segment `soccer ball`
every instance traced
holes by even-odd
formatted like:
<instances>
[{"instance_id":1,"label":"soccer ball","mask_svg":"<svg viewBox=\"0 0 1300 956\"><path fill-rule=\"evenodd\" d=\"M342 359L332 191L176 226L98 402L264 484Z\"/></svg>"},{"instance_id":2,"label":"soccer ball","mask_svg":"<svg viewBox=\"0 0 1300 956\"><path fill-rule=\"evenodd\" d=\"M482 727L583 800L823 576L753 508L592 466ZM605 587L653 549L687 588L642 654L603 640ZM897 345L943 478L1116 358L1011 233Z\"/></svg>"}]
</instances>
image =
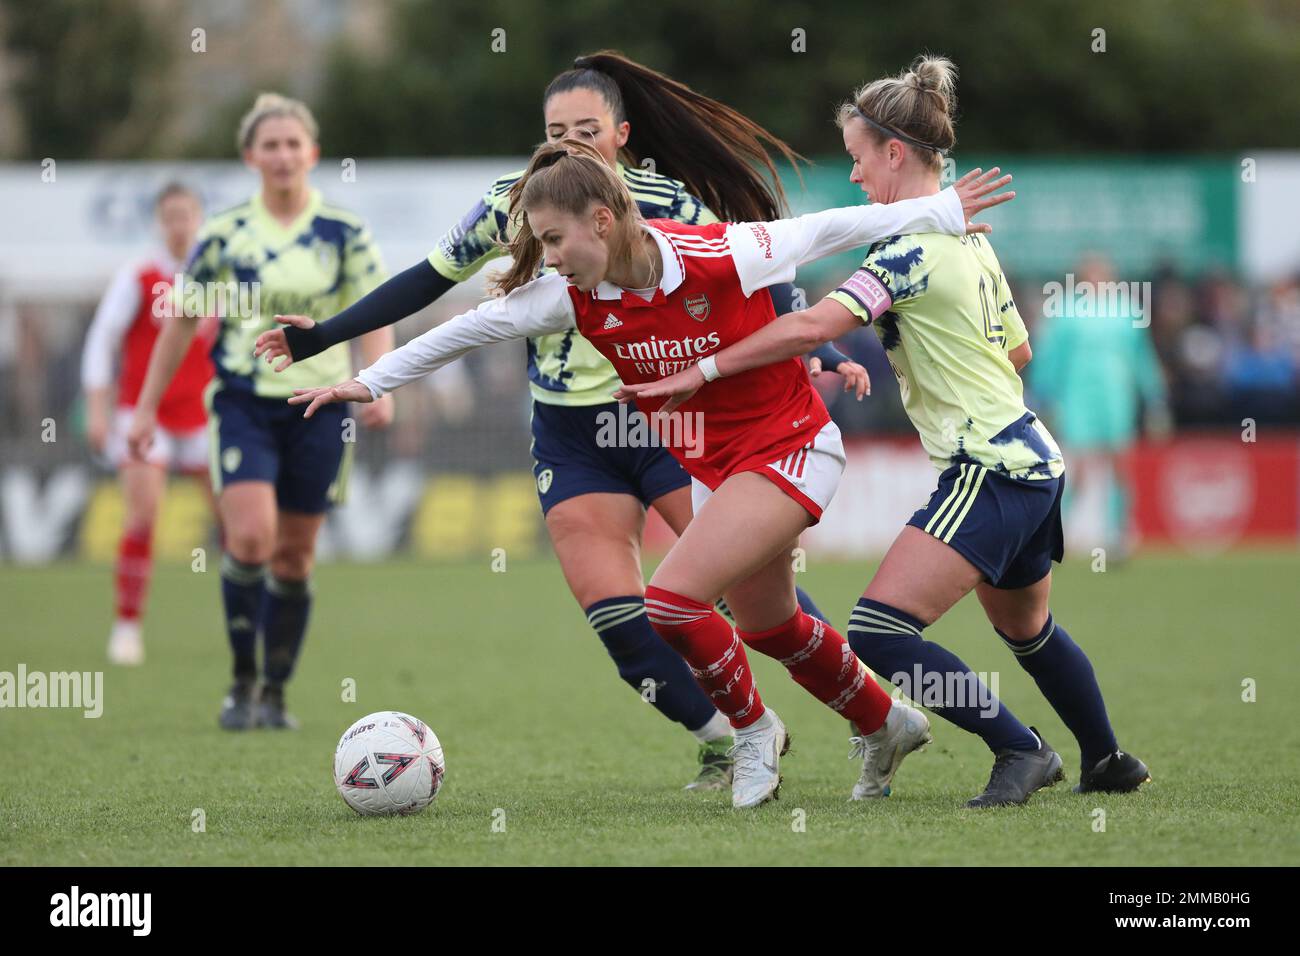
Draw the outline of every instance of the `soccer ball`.
<instances>
[{"instance_id":1,"label":"soccer ball","mask_svg":"<svg viewBox=\"0 0 1300 956\"><path fill-rule=\"evenodd\" d=\"M442 746L433 731L419 719L400 712L390 711L373 713L355 722L340 738L334 758L334 781L339 794L350 807L362 815L403 815L418 812L430 804L438 794L444 778L445 766Z\"/></svg>"}]
</instances>

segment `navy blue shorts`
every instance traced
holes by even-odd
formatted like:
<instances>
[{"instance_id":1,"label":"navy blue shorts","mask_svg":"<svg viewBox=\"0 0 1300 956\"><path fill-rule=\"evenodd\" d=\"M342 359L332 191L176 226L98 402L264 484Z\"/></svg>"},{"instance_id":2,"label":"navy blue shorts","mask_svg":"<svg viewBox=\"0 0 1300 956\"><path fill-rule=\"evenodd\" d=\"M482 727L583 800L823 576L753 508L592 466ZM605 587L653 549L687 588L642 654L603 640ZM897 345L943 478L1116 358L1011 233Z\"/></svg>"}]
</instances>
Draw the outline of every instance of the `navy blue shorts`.
<instances>
[{"instance_id":1,"label":"navy blue shorts","mask_svg":"<svg viewBox=\"0 0 1300 956\"><path fill-rule=\"evenodd\" d=\"M1052 561L1060 562L1064 554L1061 511L1064 477L1036 480L1019 480L970 462L952 466L940 474L939 484L927 505L912 516L908 523L946 543L973 564L995 588L1016 589L1036 583L1049 573Z\"/></svg>"},{"instance_id":2,"label":"navy blue shorts","mask_svg":"<svg viewBox=\"0 0 1300 956\"><path fill-rule=\"evenodd\" d=\"M598 435L608 437L620 421L626 421L631 408L621 412L619 402L575 407L552 405L534 401L531 426L536 486L543 513L562 501L588 493L617 493L633 495L647 507L656 499L679 488L690 487L691 477L663 446L627 447L628 442L598 443Z\"/></svg>"},{"instance_id":3,"label":"navy blue shorts","mask_svg":"<svg viewBox=\"0 0 1300 956\"><path fill-rule=\"evenodd\" d=\"M245 391L219 387L210 398L209 426L214 438L210 448L212 487L219 492L224 486L243 481L261 481L273 483L280 510L306 514L321 514L344 500L353 444L349 439L356 423L344 433L344 420L350 416L347 403L319 407L311 419L303 419L303 406L289 405L285 399L259 397Z\"/></svg>"}]
</instances>

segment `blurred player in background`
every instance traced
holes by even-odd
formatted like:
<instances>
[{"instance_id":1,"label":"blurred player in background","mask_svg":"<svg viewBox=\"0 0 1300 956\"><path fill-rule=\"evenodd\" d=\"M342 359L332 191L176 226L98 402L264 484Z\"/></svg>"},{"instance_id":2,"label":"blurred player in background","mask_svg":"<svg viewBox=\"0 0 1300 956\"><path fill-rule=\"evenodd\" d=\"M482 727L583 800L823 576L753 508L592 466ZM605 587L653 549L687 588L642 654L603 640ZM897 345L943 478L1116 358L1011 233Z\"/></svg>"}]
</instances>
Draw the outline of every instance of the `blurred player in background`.
<instances>
[{"instance_id":1,"label":"blurred player in background","mask_svg":"<svg viewBox=\"0 0 1300 956\"><path fill-rule=\"evenodd\" d=\"M568 585L628 685L640 693L654 686L650 701L660 713L686 727L699 741L700 771L687 790L719 789L730 784L731 726L698 687L680 657L664 644L646 619L640 551L646 508L654 508L678 536L691 520L690 476L665 449L600 447L600 422L620 413L611 396L620 383L612 365L574 328L531 338L526 343L531 391L534 473L545 522ZM741 114L617 53L607 52L582 57L550 83L542 99L546 138L553 143L577 130L619 174L644 217L701 225L727 219L760 220L777 218L785 208L785 198L768 147L793 165L799 157L784 143ZM305 317L286 317L293 325L261 336L257 351L297 361L324 347L390 324L424 307L501 255L516 231L509 219L510 191L523 171L503 175L428 257L340 315L318 324ZM846 390L867 379L864 370L830 347L815 355L816 366L842 374ZM789 281L771 290L779 313L792 309L795 289ZM800 590L800 605L815 617L823 617L809 597ZM651 160L650 169L635 165L639 159Z\"/></svg>"},{"instance_id":2,"label":"blurred player in background","mask_svg":"<svg viewBox=\"0 0 1300 956\"><path fill-rule=\"evenodd\" d=\"M1025 803L1034 791L1062 779L1061 759L1033 728L1023 725L958 657L920 634L973 589L989 621L1079 742L1082 764L1079 791L1132 791L1150 778L1143 762L1119 749L1091 663L1050 613L1051 563L1063 556L1060 504L1065 462L1049 432L1024 405L1019 371L1031 358L1028 336L994 252L984 236L899 235L872 245L862 267L813 308L779 318L749 338L715 357L717 374L734 375L802 353L863 323L874 324L900 385L903 404L940 475L937 489L892 545L850 618L849 639L859 658L949 721L984 740L996 757L987 787L966 806L987 807ZM854 161L850 177L879 205L938 194L943 155L955 142L955 66L945 58L921 57L904 73L865 85L838 112L845 148ZM705 381L701 369L694 366L653 387L632 390L642 395L689 395ZM926 697L926 685L942 689L938 700Z\"/></svg>"},{"instance_id":3,"label":"blurred player in background","mask_svg":"<svg viewBox=\"0 0 1300 956\"><path fill-rule=\"evenodd\" d=\"M541 146L511 193L511 209L521 226L511 245L514 266L497 280L503 294L411 341L347 383L295 392L291 404L307 404L306 416L337 401L370 401L488 343L577 328L614 365L622 400L641 382L653 382L668 371L713 360L706 354L777 319L768 287L792 280L799 264L916 228L963 234L969 215L1011 197L980 199L1000 184L966 178L942 194L892 206L858 206L773 222L694 226L642 218L622 178L584 141L568 140ZM656 632L679 653L734 729L733 807L754 807L776 796L780 758L789 745L784 725L758 695L744 644L779 661L806 691L851 722L867 738L863 773L874 796L883 796L899 761L928 738L928 722L919 711L890 701L833 627L798 607L790 554L801 532L819 519L840 480L845 460L839 434L800 360L792 357L685 400L676 423L658 429L664 444L691 475L694 518L655 573L645 593L646 612ZM735 629L713 606L724 595L735 616ZM645 405L652 421L663 401L649 400ZM539 275L543 263L557 272Z\"/></svg>"},{"instance_id":4,"label":"blurred player in background","mask_svg":"<svg viewBox=\"0 0 1300 956\"><path fill-rule=\"evenodd\" d=\"M263 93L241 122L237 141L246 164L261 175L261 189L250 200L214 216L205 226L187 265L185 298L224 286L220 334L213 352L217 375L209 392L212 478L225 535L221 580L227 632L234 660L234 683L218 717L223 729L297 726L284 709L284 687L292 673L305 633L312 601L310 579L317 535L329 508L343 499L351 456L353 424L344 405L317 421L305 422L283 403L294 387L336 380L352 369L348 348L335 347L279 376L253 358L253 342L276 312L335 312L377 286L385 276L379 252L365 224L356 216L325 201L308 179L319 158L317 123L303 102ZM166 325L155 349L130 432L131 449L139 458L147 455L155 434L160 399L195 331L193 310L187 307ZM382 328L363 337L360 348L368 364L393 346L392 331ZM359 418L368 427L384 427L392 420L390 401L363 408ZM258 632L263 642L262 685L256 693Z\"/></svg>"},{"instance_id":5,"label":"blurred player in background","mask_svg":"<svg viewBox=\"0 0 1300 956\"><path fill-rule=\"evenodd\" d=\"M1131 483L1126 459L1138 435L1140 401L1147 430L1155 436L1167 436L1171 426L1164 376L1148 330L1150 302L1134 301L1129 283L1116 283L1111 262L1096 253L1085 258L1076 270L1075 288L1090 290L1091 300L1068 299L1046 319L1028 381L1033 392L1051 411L1053 423L1071 456L1072 486L1062 501L1067 527L1079 502L1088 498L1101 501L1101 545L1111 560L1122 560L1129 551Z\"/></svg>"},{"instance_id":6,"label":"blurred player in background","mask_svg":"<svg viewBox=\"0 0 1300 956\"><path fill-rule=\"evenodd\" d=\"M164 246L144 260L126 265L117 272L98 307L87 334L82 359L82 382L87 404L87 441L96 454L105 456L119 474L125 516L115 564L115 620L108 643L108 658L115 664L138 665L144 661L142 622L152 570L152 537L170 469L197 478L211 504L211 490L207 480L208 443L203 393L214 372L208 355L218 324L212 319L201 322L173 380L158 403L158 437L145 460L133 460L127 446L127 433L145 378L151 350L172 304L172 280L179 274L204 218L197 192L178 182L164 186L154 204ZM113 373L120 356L115 390Z\"/></svg>"}]
</instances>

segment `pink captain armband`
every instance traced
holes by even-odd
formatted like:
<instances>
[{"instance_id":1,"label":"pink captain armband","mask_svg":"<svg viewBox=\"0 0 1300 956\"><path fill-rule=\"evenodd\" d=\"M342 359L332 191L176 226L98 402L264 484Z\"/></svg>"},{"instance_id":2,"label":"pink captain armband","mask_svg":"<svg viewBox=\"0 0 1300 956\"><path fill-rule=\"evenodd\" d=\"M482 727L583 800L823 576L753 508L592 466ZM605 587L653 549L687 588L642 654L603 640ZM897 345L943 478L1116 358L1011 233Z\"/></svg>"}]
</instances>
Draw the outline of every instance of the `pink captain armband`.
<instances>
[{"instance_id":1,"label":"pink captain armband","mask_svg":"<svg viewBox=\"0 0 1300 956\"><path fill-rule=\"evenodd\" d=\"M887 289L878 278L865 268L860 268L838 286L835 291L846 294L859 304L871 317L873 321L888 310L892 304L892 297Z\"/></svg>"}]
</instances>

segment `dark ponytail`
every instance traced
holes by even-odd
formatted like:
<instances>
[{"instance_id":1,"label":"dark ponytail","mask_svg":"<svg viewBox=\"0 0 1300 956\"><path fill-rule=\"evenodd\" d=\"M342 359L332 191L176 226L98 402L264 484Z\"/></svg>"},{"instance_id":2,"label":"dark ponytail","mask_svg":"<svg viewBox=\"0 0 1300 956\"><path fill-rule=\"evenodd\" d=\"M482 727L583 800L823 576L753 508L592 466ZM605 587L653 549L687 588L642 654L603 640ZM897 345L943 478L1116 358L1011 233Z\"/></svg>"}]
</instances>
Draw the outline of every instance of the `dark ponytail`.
<instances>
[{"instance_id":1,"label":"dark ponytail","mask_svg":"<svg viewBox=\"0 0 1300 956\"><path fill-rule=\"evenodd\" d=\"M601 94L618 124L627 119L632 125L626 149L634 164L652 158L657 173L679 180L714 213L726 221L765 221L780 218L787 212L787 199L769 148L798 170L797 162L807 161L783 141L739 112L663 74L630 60L617 51L607 50L576 58L573 69L558 75L546 89L545 102L555 94L582 87Z\"/></svg>"}]
</instances>

